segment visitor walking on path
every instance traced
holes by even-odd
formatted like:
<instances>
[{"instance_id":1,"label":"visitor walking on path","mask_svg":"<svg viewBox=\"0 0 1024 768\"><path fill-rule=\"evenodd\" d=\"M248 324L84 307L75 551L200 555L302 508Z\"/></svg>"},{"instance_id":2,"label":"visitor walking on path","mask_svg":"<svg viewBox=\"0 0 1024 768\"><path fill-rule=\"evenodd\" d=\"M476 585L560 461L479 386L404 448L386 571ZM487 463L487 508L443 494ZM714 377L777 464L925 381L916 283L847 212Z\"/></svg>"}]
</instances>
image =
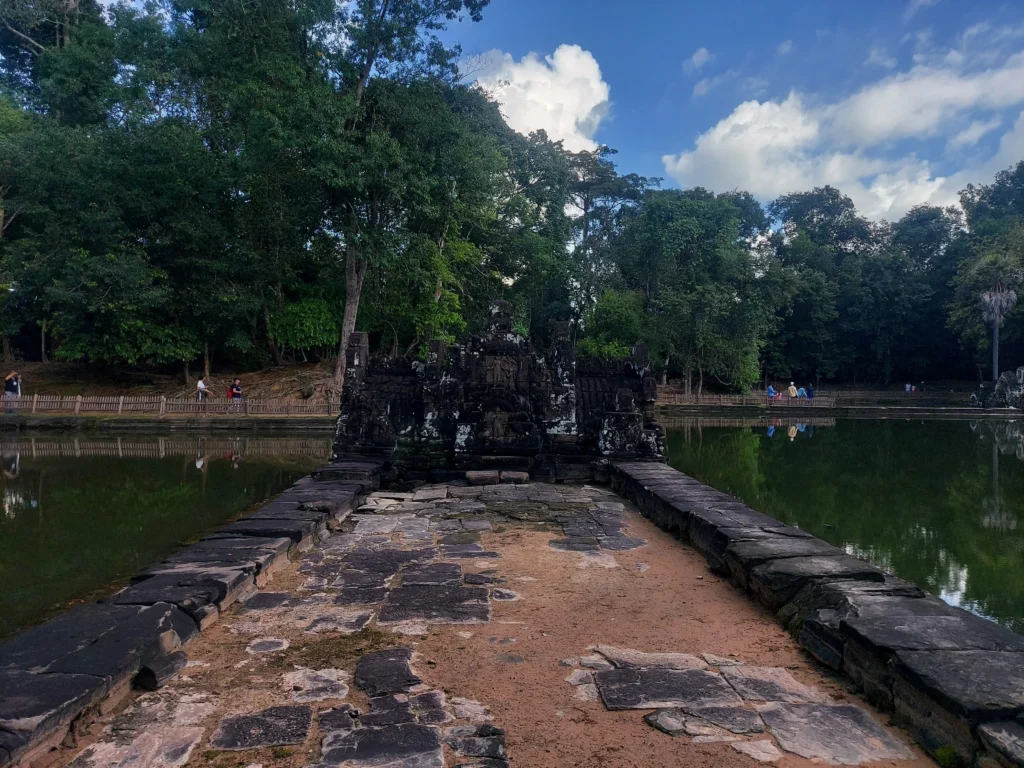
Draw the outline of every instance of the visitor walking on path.
<instances>
[{"instance_id":1,"label":"visitor walking on path","mask_svg":"<svg viewBox=\"0 0 1024 768\"><path fill-rule=\"evenodd\" d=\"M14 407L11 401L21 396L21 383L19 371L10 371L5 379L4 389L5 413L14 413Z\"/></svg>"},{"instance_id":2,"label":"visitor walking on path","mask_svg":"<svg viewBox=\"0 0 1024 768\"><path fill-rule=\"evenodd\" d=\"M795 382L791 382L788 389L788 394L790 398L796 398L798 395L798 391L794 383Z\"/></svg>"},{"instance_id":3,"label":"visitor walking on path","mask_svg":"<svg viewBox=\"0 0 1024 768\"><path fill-rule=\"evenodd\" d=\"M207 386L205 380L205 375L199 377L196 388L197 402L204 403L208 395Z\"/></svg>"},{"instance_id":4,"label":"visitor walking on path","mask_svg":"<svg viewBox=\"0 0 1024 768\"><path fill-rule=\"evenodd\" d=\"M243 393L242 387L239 378L235 378L229 388L228 395L231 400L232 410L240 410Z\"/></svg>"}]
</instances>

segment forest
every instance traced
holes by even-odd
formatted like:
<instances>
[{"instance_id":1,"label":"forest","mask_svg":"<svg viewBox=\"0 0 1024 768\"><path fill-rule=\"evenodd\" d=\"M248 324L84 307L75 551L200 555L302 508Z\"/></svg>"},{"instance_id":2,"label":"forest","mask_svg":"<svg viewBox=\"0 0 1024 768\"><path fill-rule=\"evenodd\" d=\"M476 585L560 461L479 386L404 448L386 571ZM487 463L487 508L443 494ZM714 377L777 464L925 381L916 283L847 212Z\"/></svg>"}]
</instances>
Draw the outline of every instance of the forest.
<instances>
[{"instance_id":1,"label":"forest","mask_svg":"<svg viewBox=\"0 0 1024 768\"><path fill-rule=\"evenodd\" d=\"M612 147L573 153L540 131L524 136L507 127L495 98L473 85L462 52L445 31L457 20L483 23L488 0L178 0L102 7L93 0L1 0L0 5L0 284L0 327L4 359L77 361L102 368L146 367L191 372L229 367L249 370L296 361L332 361L331 387L341 387L346 338L354 330L368 331L379 354L416 355L431 338L456 342L483 327L490 298L512 301L518 329L544 346L554 320L570 320L580 355L615 356L644 339L659 373L694 389L743 390L772 379L872 383L990 377L994 332L999 338L1004 369L1024 364L1024 309L1015 302L1024 274L1024 161L961 193L959 207L916 207L895 223L870 221L836 188L801 189L763 204L747 192L663 189L660 180L619 172Z\"/></svg>"}]
</instances>

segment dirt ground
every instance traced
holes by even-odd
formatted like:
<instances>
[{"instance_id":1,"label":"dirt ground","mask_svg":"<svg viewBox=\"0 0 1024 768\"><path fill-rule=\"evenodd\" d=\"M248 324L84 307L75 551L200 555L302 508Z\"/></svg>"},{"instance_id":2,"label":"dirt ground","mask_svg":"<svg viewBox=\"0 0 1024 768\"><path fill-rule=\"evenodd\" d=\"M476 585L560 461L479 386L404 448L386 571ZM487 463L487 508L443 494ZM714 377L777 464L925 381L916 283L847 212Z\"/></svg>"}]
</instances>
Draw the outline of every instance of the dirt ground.
<instances>
[{"instance_id":1,"label":"dirt ground","mask_svg":"<svg viewBox=\"0 0 1024 768\"><path fill-rule=\"evenodd\" d=\"M588 654L590 645L603 644L649 652L709 653L754 665L786 668L802 683L820 689L836 700L871 709L804 655L773 618L722 579L712 574L699 554L653 526L627 505L624 534L645 539L648 545L629 551L586 553L553 549L549 543L561 534L550 525L504 519L479 538L480 545L501 555L496 559L443 559L461 563L465 574L495 573L520 599L490 602L490 621L485 624L428 625L399 634L372 621L354 634L308 632L310 618L324 612L323 604L258 613L234 609L187 648L190 662L179 679L147 700L192 707L191 723L204 731L186 764L214 768L239 768L256 764L298 768L318 762L319 737L315 724L305 744L232 752L209 749L209 736L224 716L289 702L281 676L300 668L354 670L355 661L364 653L397 645L414 648L413 668L429 688L443 690L450 701L460 696L488 706L494 725L505 730L510 764L527 768L627 768L759 766L726 743L694 744L691 738L670 736L644 723L644 710L608 711L600 701L581 701L565 678L573 671L563 660ZM321 551L315 549L277 575L265 591L314 596L323 586L315 574ZM95 726L81 746L124 729L124 714L115 714ZM276 653L254 654L246 650L256 637L287 639L291 646ZM914 759L870 763L903 767L935 765L912 746ZM787 753L773 765L788 768L818 764ZM349 679L351 689L344 702L365 710L366 697ZM446 765L476 764L446 751ZM907 733L890 729L904 744L912 744ZM65 763L78 750L65 753Z\"/></svg>"}]
</instances>

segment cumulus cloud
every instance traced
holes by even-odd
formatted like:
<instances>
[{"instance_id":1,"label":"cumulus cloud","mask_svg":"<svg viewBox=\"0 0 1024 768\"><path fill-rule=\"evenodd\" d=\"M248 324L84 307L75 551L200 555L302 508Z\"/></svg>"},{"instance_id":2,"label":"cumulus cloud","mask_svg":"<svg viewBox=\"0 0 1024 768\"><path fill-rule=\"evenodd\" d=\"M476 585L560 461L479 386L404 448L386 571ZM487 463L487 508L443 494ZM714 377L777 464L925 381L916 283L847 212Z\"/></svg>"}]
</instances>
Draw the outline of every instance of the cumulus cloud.
<instances>
[{"instance_id":1,"label":"cumulus cloud","mask_svg":"<svg viewBox=\"0 0 1024 768\"><path fill-rule=\"evenodd\" d=\"M777 50L777 54L785 56L792 52L793 48L793 41L788 39L779 44Z\"/></svg>"},{"instance_id":2,"label":"cumulus cloud","mask_svg":"<svg viewBox=\"0 0 1024 768\"><path fill-rule=\"evenodd\" d=\"M663 157L666 174L684 186L701 185L715 190L746 189L763 199L830 183L851 196L862 212L873 218L897 218L918 203L944 205L956 202L958 192L968 181L980 182L1024 156L1024 53L1004 53L998 65L979 66L980 57L933 57L907 71L886 76L837 101L827 102L792 91L784 100L749 100L697 138L693 148ZM944 138L950 152L973 146L1004 123L1008 109L1013 125L987 159L977 150L972 153L971 166L952 173L941 173L935 162L905 151L905 140Z\"/></svg>"},{"instance_id":3,"label":"cumulus cloud","mask_svg":"<svg viewBox=\"0 0 1024 768\"><path fill-rule=\"evenodd\" d=\"M477 76L476 81L497 100L508 124L516 131L526 134L543 128L553 140L562 140L566 149L575 152L595 149L597 145L593 138L602 120L608 115L610 108L610 87L603 79L599 64L591 53L576 45L562 45L543 59L533 52L516 61L510 54L492 50L484 57L488 64Z\"/></svg>"},{"instance_id":4,"label":"cumulus cloud","mask_svg":"<svg viewBox=\"0 0 1024 768\"><path fill-rule=\"evenodd\" d=\"M698 72L702 67L714 58L713 54L705 47L700 47L684 62L683 67L685 72L690 73Z\"/></svg>"},{"instance_id":5,"label":"cumulus cloud","mask_svg":"<svg viewBox=\"0 0 1024 768\"><path fill-rule=\"evenodd\" d=\"M909 21L919 11L924 8L935 5L940 1L938 0L909 0L907 7L904 13L904 20Z\"/></svg>"},{"instance_id":6,"label":"cumulus cloud","mask_svg":"<svg viewBox=\"0 0 1024 768\"><path fill-rule=\"evenodd\" d=\"M876 66L888 69L894 68L897 64L896 59L888 54L883 47L875 46L870 50L869 55L865 62L869 66Z\"/></svg>"},{"instance_id":7,"label":"cumulus cloud","mask_svg":"<svg viewBox=\"0 0 1024 768\"><path fill-rule=\"evenodd\" d=\"M952 136L947 143L947 147L951 149L958 149L975 145L982 138L998 128L1002 125L1002 120L998 117L987 120L975 120L966 128Z\"/></svg>"}]
</instances>

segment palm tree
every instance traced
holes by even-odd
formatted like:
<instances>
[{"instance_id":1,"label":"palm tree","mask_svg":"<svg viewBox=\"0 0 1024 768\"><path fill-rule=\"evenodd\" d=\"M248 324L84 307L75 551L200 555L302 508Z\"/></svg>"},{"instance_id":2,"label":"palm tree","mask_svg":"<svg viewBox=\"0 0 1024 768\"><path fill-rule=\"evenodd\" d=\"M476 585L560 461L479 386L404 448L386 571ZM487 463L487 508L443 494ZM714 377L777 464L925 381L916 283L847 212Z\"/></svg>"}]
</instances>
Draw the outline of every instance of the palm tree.
<instances>
[{"instance_id":1,"label":"palm tree","mask_svg":"<svg viewBox=\"0 0 1024 768\"><path fill-rule=\"evenodd\" d=\"M1009 284L1006 279L1001 279L989 290L982 292L981 296L982 316L984 321L992 325L993 332L992 349L993 382L999 379L999 330L1004 317L1015 305L1017 301L1017 293Z\"/></svg>"}]
</instances>

